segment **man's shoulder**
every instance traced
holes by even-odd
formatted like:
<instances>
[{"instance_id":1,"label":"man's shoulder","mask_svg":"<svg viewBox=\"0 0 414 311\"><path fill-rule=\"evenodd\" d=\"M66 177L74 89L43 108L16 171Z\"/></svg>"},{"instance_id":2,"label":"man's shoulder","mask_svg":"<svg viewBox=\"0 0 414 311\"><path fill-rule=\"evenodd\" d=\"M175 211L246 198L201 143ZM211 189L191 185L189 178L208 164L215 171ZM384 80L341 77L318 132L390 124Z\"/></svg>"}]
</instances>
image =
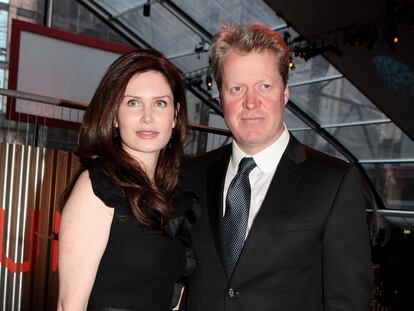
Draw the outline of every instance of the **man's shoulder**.
<instances>
[{"instance_id":1,"label":"man's shoulder","mask_svg":"<svg viewBox=\"0 0 414 311\"><path fill-rule=\"evenodd\" d=\"M230 146L225 146L203 154L190 158L186 158L184 165L183 183L186 188L196 192L203 186L207 176L208 172L213 171L218 168L213 166L222 164L230 157L231 151L231 143Z\"/></svg>"},{"instance_id":2,"label":"man's shoulder","mask_svg":"<svg viewBox=\"0 0 414 311\"><path fill-rule=\"evenodd\" d=\"M306 157L306 162L305 160L306 165L310 166L316 169L325 170L327 169L330 170L342 171L343 172L348 170L352 165L344 160L316 149L305 144L301 143L298 140L297 142L303 149L305 153Z\"/></svg>"},{"instance_id":3,"label":"man's shoulder","mask_svg":"<svg viewBox=\"0 0 414 311\"><path fill-rule=\"evenodd\" d=\"M196 156L189 158L187 163L188 167L195 168L203 167L207 167L217 162L217 161L221 161L229 157L231 153L231 144L229 144L224 146Z\"/></svg>"},{"instance_id":4,"label":"man's shoulder","mask_svg":"<svg viewBox=\"0 0 414 311\"><path fill-rule=\"evenodd\" d=\"M349 167L350 164L344 160L334 156L321 151L305 145L306 153L309 160L316 163L317 164L325 166L329 166L341 168L345 168Z\"/></svg>"}]
</instances>

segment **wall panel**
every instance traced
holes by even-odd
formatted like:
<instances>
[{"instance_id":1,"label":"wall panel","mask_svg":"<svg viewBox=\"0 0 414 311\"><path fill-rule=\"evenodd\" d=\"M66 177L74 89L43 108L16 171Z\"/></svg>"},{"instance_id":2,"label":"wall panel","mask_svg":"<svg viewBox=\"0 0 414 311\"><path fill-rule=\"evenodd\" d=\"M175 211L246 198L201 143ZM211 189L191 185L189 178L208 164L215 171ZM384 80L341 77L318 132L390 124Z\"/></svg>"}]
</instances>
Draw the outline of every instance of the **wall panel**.
<instances>
[{"instance_id":1,"label":"wall panel","mask_svg":"<svg viewBox=\"0 0 414 311\"><path fill-rule=\"evenodd\" d=\"M14 144L0 144L0 262L0 310L55 310L58 289L57 278L57 239L59 215L59 198L68 183L79 167L79 163L77 157L67 152Z\"/></svg>"}]
</instances>

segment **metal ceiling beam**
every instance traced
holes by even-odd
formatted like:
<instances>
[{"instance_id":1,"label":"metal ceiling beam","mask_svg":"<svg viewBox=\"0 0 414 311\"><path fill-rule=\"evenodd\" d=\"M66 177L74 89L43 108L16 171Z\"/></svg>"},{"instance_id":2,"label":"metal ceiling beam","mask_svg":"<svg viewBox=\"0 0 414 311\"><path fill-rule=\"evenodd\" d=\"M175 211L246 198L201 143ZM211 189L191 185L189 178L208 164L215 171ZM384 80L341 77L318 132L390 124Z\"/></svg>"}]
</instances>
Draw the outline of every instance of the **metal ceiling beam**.
<instances>
[{"instance_id":1,"label":"metal ceiling beam","mask_svg":"<svg viewBox=\"0 0 414 311\"><path fill-rule=\"evenodd\" d=\"M414 162L414 158L401 158L399 159L367 159L359 160L359 163L364 164L391 164L413 164Z\"/></svg>"},{"instance_id":2,"label":"metal ceiling beam","mask_svg":"<svg viewBox=\"0 0 414 311\"><path fill-rule=\"evenodd\" d=\"M204 40L210 43L213 37L213 35L206 30L187 14L171 1L169 0L164 0L159 2L160 6L161 5L171 13L184 24L197 34Z\"/></svg>"},{"instance_id":3,"label":"metal ceiling beam","mask_svg":"<svg viewBox=\"0 0 414 311\"><path fill-rule=\"evenodd\" d=\"M77 0L77 2L81 4L110 27L133 45L137 47L149 49L151 46L118 20L113 18L113 16L99 5L94 2L96 1L84 0Z\"/></svg>"},{"instance_id":4,"label":"metal ceiling beam","mask_svg":"<svg viewBox=\"0 0 414 311\"><path fill-rule=\"evenodd\" d=\"M146 3L142 3L142 4L132 7L124 11L120 12L117 14L112 16L113 19L116 19L123 16L138 10L142 8L145 4Z\"/></svg>"},{"instance_id":5,"label":"metal ceiling beam","mask_svg":"<svg viewBox=\"0 0 414 311\"><path fill-rule=\"evenodd\" d=\"M373 125L389 123L391 122L391 120L387 118L383 119L381 119L362 121L347 122L330 124L321 125L321 128L325 128L325 129L329 128L333 128L352 127L358 126Z\"/></svg>"},{"instance_id":6,"label":"metal ceiling beam","mask_svg":"<svg viewBox=\"0 0 414 311\"><path fill-rule=\"evenodd\" d=\"M387 209L385 210L381 209L376 211L378 212L377 213L382 215L397 216L401 216L414 217L414 211L410 210L393 210Z\"/></svg>"},{"instance_id":7,"label":"metal ceiling beam","mask_svg":"<svg viewBox=\"0 0 414 311\"><path fill-rule=\"evenodd\" d=\"M171 55L172 56L166 55L166 57L170 60L171 60L175 59L189 56L197 54L206 53L204 52L199 52L201 53L196 52L193 48L193 50L186 52L179 53Z\"/></svg>"},{"instance_id":8,"label":"metal ceiling beam","mask_svg":"<svg viewBox=\"0 0 414 311\"><path fill-rule=\"evenodd\" d=\"M338 74L334 75L320 78L308 79L303 81L291 83L288 83L289 88L306 85L317 84L323 82L330 81L343 78L343 75L341 74Z\"/></svg>"}]
</instances>

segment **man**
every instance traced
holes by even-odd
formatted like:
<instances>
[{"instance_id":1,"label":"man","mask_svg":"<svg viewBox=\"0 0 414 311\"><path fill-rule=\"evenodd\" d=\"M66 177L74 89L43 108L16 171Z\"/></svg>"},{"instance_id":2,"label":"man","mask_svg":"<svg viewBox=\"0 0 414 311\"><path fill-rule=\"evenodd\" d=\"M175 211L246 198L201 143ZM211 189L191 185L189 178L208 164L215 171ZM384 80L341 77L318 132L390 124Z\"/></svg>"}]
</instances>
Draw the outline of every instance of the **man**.
<instances>
[{"instance_id":1,"label":"man","mask_svg":"<svg viewBox=\"0 0 414 311\"><path fill-rule=\"evenodd\" d=\"M198 194L203 209L201 218L193 228L192 237L198 266L190 279L187 306L188 311L209 310L299 311L326 310L356 311L368 310L371 283L369 243L364 204L358 171L353 166L303 145L288 132L283 122L285 106L290 95L287 87L289 51L285 43L275 32L260 25L251 24L237 27L224 27L214 38L211 55L213 69L218 87L225 120L234 138L232 144L206 154L191 163L185 181L186 187Z\"/></svg>"}]
</instances>

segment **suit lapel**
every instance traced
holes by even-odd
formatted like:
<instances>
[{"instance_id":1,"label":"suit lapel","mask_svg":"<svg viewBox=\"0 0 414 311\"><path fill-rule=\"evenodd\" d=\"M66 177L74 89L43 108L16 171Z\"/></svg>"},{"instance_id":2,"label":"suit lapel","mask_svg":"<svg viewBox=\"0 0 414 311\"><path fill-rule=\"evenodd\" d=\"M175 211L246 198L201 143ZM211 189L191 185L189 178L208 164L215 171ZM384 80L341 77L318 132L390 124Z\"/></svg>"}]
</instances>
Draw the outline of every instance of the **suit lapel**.
<instances>
[{"instance_id":1,"label":"suit lapel","mask_svg":"<svg viewBox=\"0 0 414 311\"><path fill-rule=\"evenodd\" d=\"M227 272L225 254L223 234L223 192L226 173L231 154L231 144L226 153L210 167L207 173L207 201L208 211L212 233L218 253L223 265L223 269Z\"/></svg>"},{"instance_id":2,"label":"suit lapel","mask_svg":"<svg viewBox=\"0 0 414 311\"><path fill-rule=\"evenodd\" d=\"M235 272L238 270L243 271L245 267L251 267L251 263L257 262L257 260L255 248L262 246L278 215L288 204L290 198L293 194L297 185L301 179L302 173L297 165L306 160L306 155L303 146L291 135L289 144L284 154L281 159L277 169L274 175L265 198L259 211L255 218L247 238L236 268ZM234 277L242 274L235 273Z\"/></svg>"}]
</instances>

